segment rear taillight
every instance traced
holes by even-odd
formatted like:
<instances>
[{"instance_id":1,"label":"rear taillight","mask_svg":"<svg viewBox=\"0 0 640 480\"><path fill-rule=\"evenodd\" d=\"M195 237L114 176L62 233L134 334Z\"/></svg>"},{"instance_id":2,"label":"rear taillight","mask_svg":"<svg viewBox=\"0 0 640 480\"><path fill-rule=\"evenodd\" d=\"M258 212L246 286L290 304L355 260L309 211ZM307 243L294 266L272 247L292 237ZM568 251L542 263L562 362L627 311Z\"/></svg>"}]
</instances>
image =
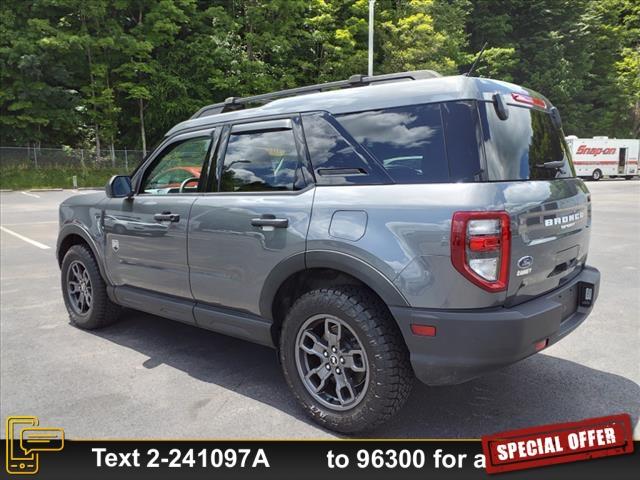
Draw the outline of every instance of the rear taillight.
<instances>
[{"instance_id":1,"label":"rear taillight","mask_svg":"<svg viewBox=\"0 0 640 480\"><path fill-rule=\"evenodd\" d=\"M488 291L493 292L505 290L508 284L511 236L510 231L510 218L507 212L457 212L453 215L451 231L451 259L455 268L474 284Z\"/></svg>"}]
</instances>

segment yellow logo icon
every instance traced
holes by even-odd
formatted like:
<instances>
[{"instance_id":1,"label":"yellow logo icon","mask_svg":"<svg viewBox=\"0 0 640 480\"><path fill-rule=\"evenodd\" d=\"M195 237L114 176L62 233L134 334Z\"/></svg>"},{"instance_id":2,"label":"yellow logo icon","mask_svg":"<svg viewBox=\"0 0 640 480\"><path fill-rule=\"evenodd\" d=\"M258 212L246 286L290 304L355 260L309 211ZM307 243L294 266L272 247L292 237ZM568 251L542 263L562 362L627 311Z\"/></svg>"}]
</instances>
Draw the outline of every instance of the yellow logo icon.
<instances>
[{"instance_id":1,"label":"yellow logo icon","mask_svg":"<svg viewBox=\"0 0 640 480\"><path fill-rule=\"evenodd\" d=\"M64 446L64 429L58 428L40 427L38 418L33 416L8 416L6 422L6 469L9 474L34 474L38 472L39 466L39 453L61 451Z\"/></svg>"}]
</instances>

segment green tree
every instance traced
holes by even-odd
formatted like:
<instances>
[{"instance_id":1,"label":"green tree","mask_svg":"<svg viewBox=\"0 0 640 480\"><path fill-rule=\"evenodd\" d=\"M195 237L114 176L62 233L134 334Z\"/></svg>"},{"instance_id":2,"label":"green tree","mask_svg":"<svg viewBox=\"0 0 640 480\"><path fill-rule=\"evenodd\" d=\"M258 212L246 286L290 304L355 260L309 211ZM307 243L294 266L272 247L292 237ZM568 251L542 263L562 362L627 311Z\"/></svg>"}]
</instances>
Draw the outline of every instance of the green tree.
<instances>
[{"instance_id":1,"label":"green tree","mask_svg":"<svg viewBox=\"0 0 640 480\"><path fill-rule=\"evenodd\" d=\"M527 86L544 94L561 110L564 119L565 131L581 136L604 135L620 137L639 134L633 126L638 124L636 110L638 99L634 82L638 77L637 54L640 35L637 28L638 18L638 4L632 0L581 0L568 2L564 0L511 0L499 3L488 0L475 0L468 25L471 48L477 51L486 40L488 47L476 74L503 79Z\"/></svg>"},{"instance_id":2,"label":"green tree","mask_svg":"<svg viewBox=\"0 0 640 480\"><path fill-rule=\"evenodd\" d=\"M0 99L0 140L2 144L13 143L24 145L32 142L39 147L41 143L55 145L65 142L70 131L75 133L78 119L77 108L79 101L78 88L82 81L76 75L76 69L65 68L71 58L78 53L72 44L52 40L50 35L54 28L46 18L34 18L32 13L40 11L22 8L22 2L12 0L3 2L0 8L0 74L1 78ZM46 5L41 5L39 9L46 9Z\"/></svg>"},{"instance_id":3,"label":"green tree","mask_svg":"<svg viewBox=\"0 0 640 480\"><path fill-rule=\"evenodd\" d=\"M117 75L116 89L124 93L125 99L134 103L137 114L132 117L121 119L125 123L139 123L140 145L145 156L147 152L147 140L145 120L145 110L148 104L154 101L153 86L162 67L155 58L159 49L172 48L181 30L195 10L195 0L177 0L169 1L139 0L134 2L122 2L122 7L118 14L121 18L127 19L125 27L119 40L121 60L113 72Z\"/></svg>"},{"instance_id":4,"label":"green tree","mask_svg":"<svg viewBox=\"0 0 640 480\"><path fill-rule=\"evenodd\" d=\"M161 139L165 131L206 104L221 101L230 96L241 96L344 78L367 71L368 0L5 0L0 6L0 140L3 144L94 145L98 153L103 145L138 146L143 150ZM567 133L588 136L597 134L621 137L640 134L640 4L635 0L425 0L377 0L376 5L374 73L430 68L445 74L466 73L485 41L488 45L473 74L519 83L545 94L562 112Z\"/></svg>"}]
</instances>

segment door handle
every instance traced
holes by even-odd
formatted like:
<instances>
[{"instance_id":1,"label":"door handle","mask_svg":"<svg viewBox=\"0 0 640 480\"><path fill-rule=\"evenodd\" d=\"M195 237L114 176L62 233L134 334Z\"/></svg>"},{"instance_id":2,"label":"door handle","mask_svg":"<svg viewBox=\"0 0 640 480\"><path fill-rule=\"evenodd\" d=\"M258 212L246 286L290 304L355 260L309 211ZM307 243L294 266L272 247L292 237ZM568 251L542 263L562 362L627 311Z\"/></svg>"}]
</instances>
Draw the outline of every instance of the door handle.
<instances>
[{"instance_id":1,"label":"door handle","mask_svg":"<svg viewBox=\"0 0 640 480\"><path fill-rule=\"evenodd\" d=\"M162 222L162 221L175 222L179 222L180 220L180 215L178 214L174 214L170 212L161 212L163 213L158 213L154 215L154 220Z\"/></svg>"},{"instance_id":2,"label":"door handle","mask_svg":"<svg viewBox=\"0 0 640 480\"><path fill-rule=\"evenodd\" d=\"M251 225L254 226L261 227L265 226L277 228L287 228L290 221L286 218L277 218L272 214L264 214L260 217L251 219Z\"/></svg>"}]
</instances>

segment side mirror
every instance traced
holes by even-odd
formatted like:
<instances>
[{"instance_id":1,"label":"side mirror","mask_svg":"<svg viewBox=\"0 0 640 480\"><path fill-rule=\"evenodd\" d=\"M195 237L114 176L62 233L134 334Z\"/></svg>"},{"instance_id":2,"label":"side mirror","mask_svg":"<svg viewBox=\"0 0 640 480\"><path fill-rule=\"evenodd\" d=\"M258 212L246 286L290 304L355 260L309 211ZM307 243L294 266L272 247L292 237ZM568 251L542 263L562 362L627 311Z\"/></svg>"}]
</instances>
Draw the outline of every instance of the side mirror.
<instances>
[{"instance_id":1,"label":"side mirror","mask_svg":"<svg viewBox=\"0 0 640 480\"><path fill-rule=\"evenodd\" d=\"M116 175L111 177L105 188L107 197L112 198L131 198L133 195L133 193L130 176L120 175Z\"/></svg>"}]
</instances>

